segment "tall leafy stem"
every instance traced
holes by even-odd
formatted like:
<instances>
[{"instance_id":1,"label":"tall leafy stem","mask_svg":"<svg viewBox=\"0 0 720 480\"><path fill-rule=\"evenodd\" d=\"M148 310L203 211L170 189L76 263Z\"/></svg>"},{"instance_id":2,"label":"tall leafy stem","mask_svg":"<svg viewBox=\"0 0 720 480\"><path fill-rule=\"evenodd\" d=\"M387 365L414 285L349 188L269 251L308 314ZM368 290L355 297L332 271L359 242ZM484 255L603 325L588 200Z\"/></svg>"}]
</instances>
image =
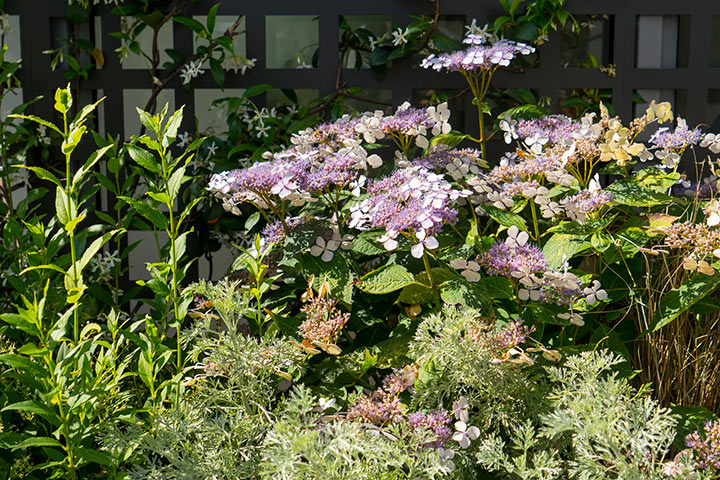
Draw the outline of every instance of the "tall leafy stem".
<instances>
[{"instance_id":1,"label":"tall leafy stem","mask_svg":"<svg viewBox=\"0 0 720 480\"><path fill-rule=\"evenodd\" d=\"M192 297L181 293L180 285L188 269L192 262L188 261L181 266L181 261L185 255L188 231L183 232L183 222L203 197L197 197L186 205L178 215L175 211L175 205L183 185L193 178L186 175L186 167L192 156L192 152L198 149L204 139L195 140L178 158L173 157L170 147L176 138L183 116L183 108L173 113L166 122L167 104L159 114L153 115L138 108L138 114L145 129L156 138L152 139L149 135L133 136L134 142L127 147L131 157L141 168L148 185L147 203L125 196L117 197L126 202L151 224L155 232L164 232L168 237L167 255L154 264L148 264L148 269L152 278L149 282L139 281L140 285L146 285L163 300L164 311L158 312L158 316L164 323L172 310L172 319L166 327L174 327L179 330L187 312ZM178 370L182 368L182 351L179 335L176 335L176 366ZM168 211L167 216L163 215L157 208L161 206Z\"/></svg>"},{"instance_id":2,"label":"tall leafy stem","mask_svg":"<svg viewBox=\"0 0 720 480\"><path fill-rule=\"evenodd\" d=\"M65 179L64 183L50 172L40 167L16 165L33 171L39 178L52 182L56 186L55 209L57 218L66 231L70 248L70 264L67 270L57 263L28 267L23 272L40 269L54 270L64 275L64 286L67 296L67 303L73 305L79 303L87 288L82 275L83 270L106 242L122 229L116 229L108 232L95 240L84 252L78 252L76 241L76 228L87 216L86 211L81 211L83 204L81 191L86 178L96 164L111 147L107 146L93 152L82 166L71 177L72 161L72 154L87 131L86 121L102 100L82 108L72 121L69 121L68 114L74 103L69 83L66 88L56 90L54 109L63 115L63 122L61 127L35 116L19 115L11 115L10 117L31 120L58 133L63 138L61 150L65 158ZM76 344L80 339L80 323L81 305L73 309L73 337Z\"/></svg>"}]
</instances>

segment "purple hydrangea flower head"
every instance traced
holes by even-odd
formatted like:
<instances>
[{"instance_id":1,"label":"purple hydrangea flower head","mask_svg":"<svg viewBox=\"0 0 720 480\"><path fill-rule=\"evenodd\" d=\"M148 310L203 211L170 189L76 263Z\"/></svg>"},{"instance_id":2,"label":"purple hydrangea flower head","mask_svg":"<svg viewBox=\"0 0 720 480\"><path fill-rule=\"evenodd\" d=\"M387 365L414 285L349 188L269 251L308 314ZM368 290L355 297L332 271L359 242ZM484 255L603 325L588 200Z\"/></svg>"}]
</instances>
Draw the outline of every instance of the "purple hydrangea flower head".
<instances>
[{"instance_id":1,"label":"purple hydrangea flower head","mask_svg":"<svg viewBox=\"0 0 720 480\"><path fill-rule=\"evenodd\" d=\"M542 118L527 120L520 120L517 125L516 130L518 137L522 140L534 137L540 137L547 138L553 144L560 144L567 140L572 139L572 134L582 127L581 123L564 115L550 115Z\"/></svg>"},{"instance_id":2,"label":"purple hydrangea flower head","mask_svg":"<svg viewBox=\"0 0 720 480\"><path fill-rule=\"evenodd\" d=\"M351 212L351 226L385 227L390 244L385 247L391 250L398 246L394 239L402 232L411 232L420 241L430 240L430 236L440 231L444 223L454 223L457 219L457 211L452 205L457 199L470 195L469 191L457 190L439 174L434 173L420 166L411 166L396 171L388 177L371 182L367 190L370 196Z\"/></svg>"},{"instance_id":3,"label":"purple hydrangea flower head","mask_svg":"<svg viewBox=\"0 0 720 480\"><path fill-rule=\"evenodd\" d=\"M479 260L479 264L484 265L489 275L500 275L509 278L513 278L512 273L523 270L530 272L543 272L547 267L547 261L538 247L529 243L524 245L518 245L512 246L504 242L502 243L496 243L487 251L480 255Z\"/></svg>"},{"instance_id":4,"label":"purple hydrangea flower head","mask_svg":"<svg viewBox=\"0 0 720 480\"><path fill-rule=\"evenodd\" d=\"M672 130L664 127L658 129L650 139L650 143L658 148L666 150L682 150L688 146L695 145L702 141L704 137L703 133L699 128L689 129L685 120L681 118L678 118L676 129Z\"/></svg>"},{"instance_id":5,"label":"purple hydrangea flower head","mask_svg":"<svg viewBox=\"0 0 720 480\"><path fill-rule=\"evenodd\" d=\"M535 48L526 44L503 39L494 43L484 44L481 36L474 35L466 37L464 43L471 45L466 49L450 53L432 54L422 61L421 68L431 68L437 71L472 71L479 70L492 71L501 66L509 66L512 60L519 55L527 55L534 52Z\"/></svg>"}]
</instances>

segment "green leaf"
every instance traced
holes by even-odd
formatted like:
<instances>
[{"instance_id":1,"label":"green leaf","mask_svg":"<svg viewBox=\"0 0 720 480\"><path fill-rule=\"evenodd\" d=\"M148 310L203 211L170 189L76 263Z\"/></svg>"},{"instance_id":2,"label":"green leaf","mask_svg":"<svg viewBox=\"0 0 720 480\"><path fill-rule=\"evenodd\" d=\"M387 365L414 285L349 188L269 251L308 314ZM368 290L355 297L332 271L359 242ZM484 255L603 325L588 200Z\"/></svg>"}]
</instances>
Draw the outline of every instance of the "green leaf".
<instances>
[{"instance_id":1,"label":"green leaf","mask_svg":"<svg viewBox=\"0 0 720 480\"><path fill-rule=\"evenodd\" d=\"M57 447L62 448L63 446L60 442L55 439L49 437L35 436L37 437L32 437L25 440L15 447L13 450L22 449L29 447Z\"/></svg>"},{"instance_id":2,"label":"green leaf","mask_svg":"<svg viewBox=\"0 0 720 480\"><path fill-rule=\"evenodd\" d=\"M94 151L89 157L85 164L77 171L73 177L72 184L73 190L78 184L93 167L104 155L108 151L115 145L111 144Z\"/></svg>"},{"instance_id":3,"label":"green leaf","mask_svg":"<svg viewBox=\"0 0 720 480\"><path fill-rule=\"evenodd\" d=\"M617 181L605 189L614 195L614 201L620 204L637 207L648 207L658 205L669 204L673 200L670 196L642 186L630 181Z\"/></svg>"},{"instance_id":4,"label":"green leaf","mask_svg":"<svg viewBox=\"0 0 720 480\"><path fill-rule=\"evenodd\" d=\"M69 232L73 232L78 224L84 220L87 217L83 214L71 220L66 224L65 225L65 230Z\"/></svg>"},{"instance_id":5,"label":"green leaf","mask_svg":"<svg viewBox=\"0 0 720 480\"><path fill-rule=\"evenodd\" d=\"M378 255L386 253L386 249L378 244L376 240L383 232L376 231L372 232L360 232L353 240L351 251L352 251L361 255Z\"/></svg>"},{"instance_id":6,"label":"green leaf","mask_svg":"<svg viewBox=\"0 0 720 480\"><path fill-rule=\"evenodd\" d=\"M73 201L67 197L65 192L62 188L58 187L56 189L56 197L55 202L56 214L58 219L62 225L66 225L78 215ZM68 203L70 204L68 209Z\"/></svg>"},{"instance_id":7,"label":"green leaf","mask_svg":"<svg viewBox=\"0 0 720 480\"><path fill-rule=\"evenodd\" d=\"M720 275L709 276L701 274L697 274L686 280L678 289L673 289L662 297L660 301L659 307L648 330L650 332L656 331L673 321L681 314L686 311L696 303L710 293L713 292L720 282Z\"/></svg>"},{"instance_id":8,"label":"green leaf","mask_svg":"<svg viewBox=\"0 0 720 480\"><path fill-rule=\"evenodd\" d=\"M478 283L483 286L490 299L509 299L513 297L513 293L514 291L512 283L506 277L498 276L483 277Z\"/></svg>"},{"instance_id":9,"label":"green leaf","mask_svg":"<svg viewBox=\"0 0 720 480\"><path fill-rule=\"evenodd\" d=\"M56 90L54 98L55 102L54 106L55 110L61 113L67 113L72 106L73 100L70 88L70 84L68 83L65 89L59 88Z\"/></svg>"},{"instance_id":10,"label":"green leaf","mask_svg":"<svg viewBox=\"0 0 720 480\"><path fill-rule=\"evenodd\" d=\"M82 109L78 114L71 124L70 129L72 129L83 124L89 114L93 112L97 107L106 97L104 97L99 100L93 104L85 105Z\"/></svg>"},{"instance_id":11,"label":"green leaf","mask_svg":"<svg viewBox=\"0 0 720 480\"><path fill-rule=\"evenodd\" d=\"M176 110L166 124L163 135L162 143L165 147L169 146L172 141L177 137L178 131L182 122L184 114L184 105L177 110Z\"/></svg>"},{"instance_id":12,"label":"green leaf","mask_svg":"<svg viewBox=\"0 0 720 480\"><path fill-rule=\"evenodd\" d=\"M46 373L40 364L23 356L10 353L0 354L0 362L9 366L28 373L33 374L39 377L44 377Z\"/></svg>"},{"instance_id":13,"label":"green leaf","mask_svg":"<svg viewBox=\"0 0 720 480\"><path fill-rule=\"evenodd\" d=\"M706 422L717 420L718 418L713 412L702 406L671 406L670 409L672 414L679 417L675 428L677 433L674 444L679 450L686 448L685 440L686 436L696 431L702 431Z\"/></svg>"},{"instance_id":14,"label":"green leaf","mask_svg":"<svg viewBox=\"0 0 720 480\"><path fill-rule=\"evenodd\" d=\"M146 112L141 109L136 107L137 112L141 123L147 130L153 133L156 137L160 137L159 127L160 129L158 118L152 115L148 112ZM141 140L146 137L142 137L138 139Z\"/></svg>"},{"instance_id":15,"label":"green leaf","mask_svg":"<svg viewBox=\"0 0 720 480\"><path fill-rule=\"evenodd\" d=\"M265 83L261 84L254 85L248 88L244 91L242 96L245 98L256 96L270 89L274 88L273 86Z\"/></svg>"},{"instance_id":16,"label":"green leaf","mask_svg":"<svg viewBox=\"0 0 720 480\"><path fill-rule=\"evenodd\" d=\"M358 284L358 288L364 292L372 294L385 294L399 290L409 285L416 283L412 274L408 272L406 268L399 265L393 264L384 266L370 272L359 279Z\"/></svg>"},{"instance_id":17,"label":"green leaf","mask_svg":"<svg viewBox=\"0 0 720 480\"><path fill-rule=\"evenodd\" d=\"M117 198L126 202L141 215L153 224L157 229L164 230L168 229L168 220L162 213L143 202L124 196L120 196Z\"/></svg>"},{"instance_id":18,"label":"green leaf","mask_svg":"<svg viewBox=\"0 0 720 480\"><path fill-rule=\"evenodd\" d=\"M173 198L177 197L183 184L191 177L185 177L185 167L180 167L173 173L168 181L168 191L170 197Z\"/></svg>"},{"instance_id":19,"label":"green leaf","mask_svg":"<svg viewBox=\"0 0 720 480\"><path fill-rule=\"evenodd\" d=\"M94 463L106 466L110 466L115 463L112 457L105 453L92 449L80 447L76 447L75 451L79 458L90 463Z\"/></svg>"},{"instance_id":20,"label":"green leaf","mask_svg":"<svg viewBox=\"0 0 720 480\"><path fill-rule=\"evenodd\" d=\"M94 240L90 246L83 252L82 256L78 262L78 266L77 270L79 276L84 269L90 261L97 253L104 244L108 241L116 234L124 230L122 229L115 229Z\"/></svg>"},{"instance_id":21,"label":"green leaf","mask_svg":"<svg viewBox=\"0 0 720 480\"><path fill-rule=\"evenodd\" d=\"M217 3L210 8L208 13L207 20L206 24L208 33L211 35L213 34L215 28L217 11L221 3Z\"/></svg>"},{"instance_id":22,"label":"green leaf","mask_svg":"<svg viewBox=\"0 0 720 480\"><path fill-rule=\"evenodd\" d=\"M62 153L67 155L72 153L77 146L80 142L87 130L86 126L82 125L70 131L68 135L63 141L61 147Z\"/></svg>"},{"instance_id":23,"label":"green leaf","mask_svg":"<svg viewBox=\"0 0 720 480\"><path fill-rule=\"evenodd\" d=\"M12 313L7 313L5 314L0 314L0 320L31 335L36 336L38 335L38 331L36 325L25 318L21 315Z\"/></svg>"},{"instance_id":24,"label":"green leaf","mask_svg":"<svg viewBox=\"0 0 720 480\"><path fill-rule=\"evenodd\" d=\"M174 16L173 20L188 27L192 30L197 34L203 37L207 36L207 32L204 26L198 21L192 18L183 16Z\"/></svg>"},{"instance_id":25,"label":"green leaf","mask_svg":"<svg viewBox=\"0 0 720 480\"><path fill-rule=\"evenodd\" d=\"M142 167L151 172L157 174L161 173L161 166L155 159L153 154L135 145L127 145L128 151L132 159Z\"/></svg>"},{"instance_id":26,"label":"green leaf","mask_svg":"<svg viewBox=\"0 0 720 480\"><path fill-rule=\"evenodd\" d=\"M222 89L224 85L225 75L225 70L220 59L214 58L209 59L210 68L213 79L218 86Z\"/></svg>"},{"instance_id":27,"label":"green leaf","mask_svg":"<svg viewBox=\"0 0 720 480\"><path fill-rule=\"evenodd\" d=\"M477 283L468 282L464 279L452 279L444 282L440 285L440 295L443 302L450 304L458 304L464 307L476 309L480 310L484 315L488 315L492 314L492 305L481 285Z\"/></svg>"},{"instance_id":28,"label":"green leaf","mask_svg":"<svg viewBox=\"0 0 720 480\"><path fill-rule=\"evenodd\" d=\"M18 118L33 121L39 124L51 129L55 131L62 136L63 132L57 128L55 125L45 120L34 115L12 114L7 117L12 118Z\"/></svg>"},{"instance_id":29,"label":"green leaf","mask_svg":"<svg viewBox=\"0 0 720 480\"><path fill-rule=\"evenodd\" d=\"M423 304L431 302L435 297L435 290L426 285L416 283L407 286L403 288L397 301L409 304Z\"/></svg>"},{"instance_id":30,"label":"green leaf","mask_svg":"<svg viewBox=\"0 0 720 480\"><path fill-rule=\"evenodd\" d=\"M459 144L464 140L473 138L467 134L462 134L458 132L449 132L451 133L437 135L430 140L430 146L434 146L439 144L443 144L453 148Z\"/></svg>"},{"instance_id":31,"label":"green leaf","mask_svg":"<svg viewBox=\"0 0 720 480\"><path fill-rule=\"evenodd\" d=\"M33 172L41 179L50 181L59 187L63 187L61 183L52 173L45 169L40 167L19 165L13 165L13 167L20 168L24 168Z\"/></svg>"},{"instance_id":32,"label":"green leaf","mask_svg":"<svg viewBox=\"0 0 720 480\"><path fill-rule=\"evenodd\" d=\"M482 205L481 207L487 214L491 218L500 224L507 227L516 226L521 230L527 231L527 226L525 220L520 216L511 212L496 207L491 205Z\"/></svg>"},{"instance_id":33,"label":"green leaf","mask_svg":"<svg viewBox=\"0 0 720 480\"><path fill-rule=\"evenodd\" d=\"M321 283L326 279L330 286L332 295L348 305L352 302L352 285L353 275L345 259L340 253L336 252L330 262L324 262L320 257L316 257L309 254L305 254L300 257L302 270L305 277L315 276L314 283L314 288L318 289Z\"/></svg>"},{"instance_id":34,"label":"green leaf","mask_svg":"<svg viewBox=\"0 0 720 480\"><path fill-rule=\"evenodd\" d=\"M560 268L565 260L569 260L576 254L589 247L585 240L586 235L577 235L554 233L543 247L543 254L548 262L549 266L553 268Z\"/></svg>"}]
</instances>

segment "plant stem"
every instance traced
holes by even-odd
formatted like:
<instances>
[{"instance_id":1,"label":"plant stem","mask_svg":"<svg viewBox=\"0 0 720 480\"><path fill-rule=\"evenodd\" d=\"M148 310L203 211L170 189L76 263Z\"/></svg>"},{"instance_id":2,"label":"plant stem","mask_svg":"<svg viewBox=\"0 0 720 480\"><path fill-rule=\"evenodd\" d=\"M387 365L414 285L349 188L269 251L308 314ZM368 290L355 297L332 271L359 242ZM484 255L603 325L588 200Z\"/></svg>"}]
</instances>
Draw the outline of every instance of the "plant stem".
<instances>
[{"instance_id":1,"label":"plant stem","mask_svg":"<svg viewBox=\"0 0 720 480\"><path fill-rule=\"evenodd\" d=\"M66 211L70 221L74 219L72 207L72 196L73 194L70 175L71 171L71 152L65 153L66 173L66 186L65 190L66 200ZM78 284L77 259L76 249L74 239L74 227L68 231L70 240L71 258L74 287L79 288ZM74 341L77 345L80 339L80 330L79 305L73 312L74 336ZM67 113L63 112L63 120L64 132L63 136L66 141L69 135Z\"/></svg>"},{"instance_id":2,"label":"plant stem","mask_svg":"<svg viewBox=\"0 0 720 480\"><path fill-rule=\"evenodd\" d=\"M431 269L429 263L428 257L426 252L423 252L423 261L428 277L429 284L430 288L434 288L434 281L432 276Z\"/></svg>"}]
</instances>

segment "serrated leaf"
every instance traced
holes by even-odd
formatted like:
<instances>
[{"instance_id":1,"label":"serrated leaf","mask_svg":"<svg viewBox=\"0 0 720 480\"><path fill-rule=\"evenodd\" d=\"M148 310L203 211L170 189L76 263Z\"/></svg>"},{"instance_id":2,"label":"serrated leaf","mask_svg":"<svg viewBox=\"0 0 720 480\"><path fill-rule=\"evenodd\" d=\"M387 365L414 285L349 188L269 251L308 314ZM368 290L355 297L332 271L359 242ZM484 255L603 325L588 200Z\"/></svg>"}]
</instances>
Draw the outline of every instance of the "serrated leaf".
<instances>
[{"instance_id":1,"label":"serrated leaf","mask_svg":"<svg viewBox=\"0 0 720 480\"><path fill-rule=\"evenodd\" d=\"M416 283L413 275L408 272L406 268L400 265L393 264L384 266L370 272L359 279L357 287L364 292L372 294L384 294L393 292L401 289L409 285Z\"/></svg>"},{"instance_id":2,"label":"serrated leaf","mask_svg":"<svg viewBox=\"0 0 720 480\"><path fill-rule=\"evenodd\" d=\"M658 330L675 320L679 315L686 311L696 303L715 290L720 282L720 275L709 276L702 274L697 274L684 281L679 288L673 289L662 297L657 311L648 331L653 332Z\"/></svg>"},{"instance_id":3,"label":"serrated leaf","mask_svg":"<svg viewBox=\"0 0 720 480\"><path fill-rule=\"evenodd\" d=\"M577 235L554 233L543 247L543 254L548 262L549 266L553 268L560 268L565 260L569 260L576 254L588 247L588 245L585 241L586 235Z\"/></svg>"},{"instance_id":4,"label":"serrated leaf","mask_svg":"<svg viewBox=\"0 0 720 480\"><path fill-rule=\"evenodd\" d=\"M440 295L444 303L453 304L458 304L464 307L477 309L485 315L492 314L492 304L486 293L480 284L468 282L463 279L452 279L444 282L440 285Z\"/></svg>"},{"instance_id":5,"label":"serrated leaf","mask_svg":"<svg viewBox=\"0 0 720 480\"><path fill-rule=\"evenodd\" d=\"M617 181L604 190L614 195L614 201L619 204L637 207L647 207L667 204L672 201L672 197L663 193L660 193L652 189L641 186L631 181Z\"/></svg>"},{"instance_id":6,"label":"serrated leaf","mask_svg":"<svg viewBox=\"0 0 720 480\"><path fill-rule=\"evenodd\" d=\"M524 219L520 216L511 212L489 205L482 205L481 207L487 214L487 215L498 223L506 227L515 226L522 230L527 231L527 225Z\"/></svg>"}]
</instances>

